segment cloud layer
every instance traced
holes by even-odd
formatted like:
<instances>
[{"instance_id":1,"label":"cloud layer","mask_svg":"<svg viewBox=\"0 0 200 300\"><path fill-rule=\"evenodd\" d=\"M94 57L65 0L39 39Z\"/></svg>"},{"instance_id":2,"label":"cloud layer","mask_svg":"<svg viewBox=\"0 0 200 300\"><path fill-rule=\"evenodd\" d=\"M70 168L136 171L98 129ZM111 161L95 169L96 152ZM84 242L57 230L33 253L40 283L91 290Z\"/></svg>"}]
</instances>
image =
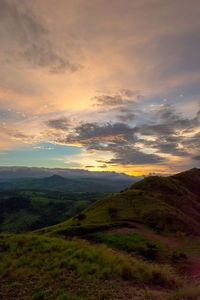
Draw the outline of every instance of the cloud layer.
<instances>
[{"instance_id":1,"label":"cloud layer","mask_svg":"<svg viewBox=\"0 0 200 300\"><path fill-rule=\"evenodd\" d=\"M21 147L30 147L31 151L46 143L61 145L67 150L72 146L79 147L79 153L62 156L52 150L52 156L48 163L56 159L69 167L79 163L82 168L91 168L132 172L174 172L187 168L199 166L199 142L200 114L199 110L200 92L200 61L199 57L200 49L199 31L200 25L200 0L194 0L190 3L186 0L169 1L155 0L121 0L117 1L81 0L72 1L36 0L0 0L0 40L1 44L0 57L0 141L1 151L16 151L19 155ZM0 164L4 162L0 155Z\"/></svg>"}]
</instances>

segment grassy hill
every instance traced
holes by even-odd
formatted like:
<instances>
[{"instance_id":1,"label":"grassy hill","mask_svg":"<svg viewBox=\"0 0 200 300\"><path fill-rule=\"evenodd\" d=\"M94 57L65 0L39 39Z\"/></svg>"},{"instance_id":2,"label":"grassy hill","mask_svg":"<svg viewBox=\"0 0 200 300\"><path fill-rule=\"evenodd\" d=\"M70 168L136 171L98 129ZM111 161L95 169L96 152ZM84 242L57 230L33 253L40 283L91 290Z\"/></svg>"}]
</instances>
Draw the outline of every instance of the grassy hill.
<instances>
[{"instance_id":1,"label":"grassy hill","mask_svg":"<svg viewBox=\"0 0 200 300\"><path fill-rule=\"evenodd\" d=\"M0 234L0 299L20 299L97 300L156 300L195 300L200 299L200 267L199 204L200 199L199 188L200 170L194 169L167 178L153 176L134 184L119 194L113 195L97 201L68 221L32 232L24 234Z\"/></svg>"},{"instance_id":2,"label":"grassy hill","mask_svg":"<svg viewBox=\"0 0 200 300\"><path fill-rule=\"evenodd\" d=\"M75 234L82 233L89 231L94 231L100 227L105 227L120 226L120 224L133 222L145 224L156 232L168 233L169 234L179 233L193 235L199 235L200 229L200 177L200 169L193 169L186 172L173 176L166 177L152 176L135 183L127 189L118 194L108 196L108 197L95 202L82 212L80 216L75 217L66 222L44 229L45 233L48 231L57 234L66 234L74 232Z\"/></svg>"}]
</instances>

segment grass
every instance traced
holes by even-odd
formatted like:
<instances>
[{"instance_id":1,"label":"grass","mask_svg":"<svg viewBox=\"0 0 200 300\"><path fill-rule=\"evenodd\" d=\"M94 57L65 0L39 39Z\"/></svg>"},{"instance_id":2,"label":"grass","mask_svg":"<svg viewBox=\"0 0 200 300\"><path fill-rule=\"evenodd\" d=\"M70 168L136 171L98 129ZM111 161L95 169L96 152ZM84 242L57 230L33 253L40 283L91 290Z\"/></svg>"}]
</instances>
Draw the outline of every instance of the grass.
<instances>
[{"instance_id":1,"label":"grass","mask_svg":"<svg viewBox=\"0 0 200 300\"><path fill-rule=\"evenodd\" d=\"M47 296L50 299L56 299L59 297L65 297L64 295L73 291L74 297L80 294L87 299L99 299L103 292L112 293L111 285L123 281L130 281L134 284L157 285L168 288L174 288L180 284L180 279L169 266L162 267L127 256L110 249L103 245L93 245L81 240L67 240L27 234L25 235L0 235L0 268L1 280L0 292L6 300L7 295L19 295L19 299L24 299L23 297L31 295L32 299L42 299ZM97 294L97 298L92 298L93 294ZM62 287L62 292L58 290ZM95 289L98 285L98 290Z\"/></svg>"},{"instance_id":2,"label":"grass","mask_svg":"<svg viewBox=\"0 0 200 300\"><path fill-rule=\"evenodd\" d=\"M168 247L164 242L156 241L150 239L143 236L139 234L110 234L96 234L94 237L96 240L116 249L125 251L133 255L140 256L146 260L153 261L159 263L166 263L171 264L179 269L185 267L187 263L187 258L185 254L181 250Z\"/></svg>"}]
</instances>

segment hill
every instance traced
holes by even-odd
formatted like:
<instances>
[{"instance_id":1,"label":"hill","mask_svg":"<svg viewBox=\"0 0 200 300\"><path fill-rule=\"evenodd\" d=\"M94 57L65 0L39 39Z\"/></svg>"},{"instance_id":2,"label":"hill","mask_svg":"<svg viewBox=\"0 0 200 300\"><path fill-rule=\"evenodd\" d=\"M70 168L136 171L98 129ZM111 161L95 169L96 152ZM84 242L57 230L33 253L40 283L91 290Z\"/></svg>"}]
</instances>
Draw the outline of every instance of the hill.
<instances>
[{"instance_id":1,"label":"hill","mask_svg":"<svg viewBox=\"0 0 200 300\"><path fill-rule=\"evenodd\" d=\"M89 230L95 230L95 227L104 226L108 227L132 222L145 224L157 232L173 233L181 233L193 235L199 235L200 229L200 169L193 169L173 176L166 177L152 176L135 183L120 193L109 196L94 203L82 212L81 216L78 216L68 221L45 230L52 232L71 232L83 232Z\"/></svg>"},{"instance_id":2,"label":"hill","mask_svg":"<svg viewBox=\"0 0 200 300\"><path fill-rule=\"evenodd\" d=\"M51 175L53 176L42 178L21 178L17 179L13 178L8 181L0 182L0 191L21 190L21 189L34 190L64 191L77 192L110 192L114 193L119 192L123 189L128 187L134 181L131 179L112 179L112 180L101 178L83 178L73 179L65 178L59 175Z\"/></svg>"}]
</instances>

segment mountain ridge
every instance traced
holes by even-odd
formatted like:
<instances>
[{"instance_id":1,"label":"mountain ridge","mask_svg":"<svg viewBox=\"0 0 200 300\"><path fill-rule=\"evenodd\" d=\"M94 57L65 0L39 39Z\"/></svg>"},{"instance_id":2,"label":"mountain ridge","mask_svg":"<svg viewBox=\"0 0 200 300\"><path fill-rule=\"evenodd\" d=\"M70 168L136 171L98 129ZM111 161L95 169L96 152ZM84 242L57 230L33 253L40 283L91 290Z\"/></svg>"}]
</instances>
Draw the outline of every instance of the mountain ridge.
<instances>
[{"instance_id":1,"label":"mountain ridge","mask_svg":"<svg viewBox=\"0 0 200 300\"><path fill-rule=\"evenodd\" d=\"M0 166L0 180L16 178L24 178L22 179L29 177L34 178L38 178L47 177L55 174L60 176L69 178L73 179L78 178L105 178L109 180L116 179L121 179L119 180L128 179L140 179L144 177L142 176L134 176L128 175L124 173L119 173L112 171L90 171L81 169L59 168L54 168L36 167L14 166Z\"/></svg>"},{"instance_id":2,"label":"mountain ridge","mask_svg":"<svg viewBox=\"0 0 200 300\"><path fill-rule=\"evenodd\" d=\"M41 178L26 178L24 179L20 178L16 180L12 180L3 182L0 182L0 191L11 190L29 189L36 190L68 191L75 192L119 192L123 189L128 187L133 181L132 179L120 179L116 178L116 179L109 180L105 178L67 178L56 174L50 175L52 176Z\"/></svg>"},{"instance_id":3,"label":"mountain ridge","mask_svg":"<svg viewBox=\"0 0 200 300\"><path fill-rule=\"evenodd\" d=\"M193 235L199 235L200 229L200 192L199 188L200 176L200 169L192 169L185 172L167 177L151 176L144 179L133 184L128 188L118 194L109 196L106 198L98 200L81 213L85 216L80 220L75 218L45 230L52 232L61 232L66 230L66 235L69 230L81 229L86 227L111 226L129 221L140 222L158 232L175 233L181 233ZM192 173L193 183L186 184L190 178ZM196 189L193 188L196 181Z\"/></svg>"}]
</instances>

